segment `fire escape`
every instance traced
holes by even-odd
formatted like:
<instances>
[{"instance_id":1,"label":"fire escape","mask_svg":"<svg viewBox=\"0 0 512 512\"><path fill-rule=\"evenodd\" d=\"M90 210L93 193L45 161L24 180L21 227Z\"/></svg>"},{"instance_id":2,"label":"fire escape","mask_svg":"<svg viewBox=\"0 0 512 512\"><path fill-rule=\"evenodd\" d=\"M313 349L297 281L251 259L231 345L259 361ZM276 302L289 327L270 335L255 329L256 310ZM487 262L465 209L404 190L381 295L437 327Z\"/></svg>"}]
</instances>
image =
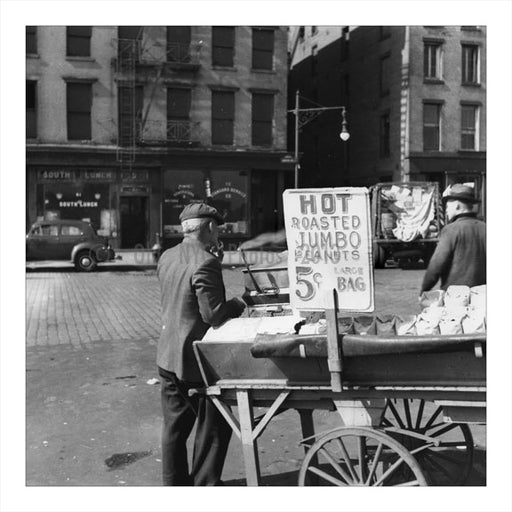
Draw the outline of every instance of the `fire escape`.
<instances>
[{"instance_id":1,"label":"fire escape","mask_svg":"<svg viewBox=\"0 0 512 512\"><path fill-rule=\"evenodd\" d=\"M177 75L181 77L199 70L199 55L201 43L196 44L156 43L144 46L142 42L142 31L136 39L117 39L116 74L119 86L119 107L117 145L117 160L122 171L130 171L135 161L137 146L187 146L196 145L199 138L197 134L198 123L187 120L166 119L164 127L161 122L149 120L149 113L158 87L172 86L170 78ZM140 81L152 85L146 97L144 113L137 101L137 85Z\"/></svg>"},{"instance_id":2,"label":"fire escape","mask_svg":"<svg viewBox=\"0 0 512 512\"><path fill-rule=\"evenodd\" d=\"M138 60L140 52L140 41L137 39L118 39L118 55L116 61L116 73L122 87L119 87L119 100L118 107L119 109L117 139L117 161L120 165L122 171L131 171L135 158L135 153L137 138L137 126L135 101L136 89L135 85L136 81L136 64Z\"/></svg>"}]
</instances>

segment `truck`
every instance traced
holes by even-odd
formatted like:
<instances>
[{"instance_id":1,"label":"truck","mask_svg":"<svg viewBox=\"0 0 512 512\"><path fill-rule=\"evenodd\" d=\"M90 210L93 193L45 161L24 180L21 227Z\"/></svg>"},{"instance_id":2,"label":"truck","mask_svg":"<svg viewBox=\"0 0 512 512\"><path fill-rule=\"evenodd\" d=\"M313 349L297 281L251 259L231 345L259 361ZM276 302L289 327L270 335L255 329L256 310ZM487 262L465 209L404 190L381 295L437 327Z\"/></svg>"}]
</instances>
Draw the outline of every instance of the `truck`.
<instances>
[{"instance_id":1,"label":"truck","mask_svg":"<svg viewBox=\"0 0 512 512\"><path fill-rule=\"evenodd\" d=\"M391 259L397 264L409 263L416 264L422 261L425 267L428 263L438 242L440 230L444 224L444 214L438 182L415 181L413 182L390 182L378 183L370 188L373 244L373 258L375 268L384 268Z\"/></svg>"}]
</instances>

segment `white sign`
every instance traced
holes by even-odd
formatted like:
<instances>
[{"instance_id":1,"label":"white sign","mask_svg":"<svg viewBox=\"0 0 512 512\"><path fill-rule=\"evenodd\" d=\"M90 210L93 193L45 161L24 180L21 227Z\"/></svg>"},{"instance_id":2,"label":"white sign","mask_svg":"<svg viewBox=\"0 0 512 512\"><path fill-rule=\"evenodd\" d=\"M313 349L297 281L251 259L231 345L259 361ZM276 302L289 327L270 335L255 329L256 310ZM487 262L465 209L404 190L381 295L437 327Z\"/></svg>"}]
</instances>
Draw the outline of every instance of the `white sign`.
<instances>
[{"instance_id":1,"label":"white sign","mask_svg":"<svg viewBox=\"0 0 512 512\"><path fill-rule=\"evenodd\" d=\"M283 195L286 236L289 254L288 265L290 296L291 306L299 310L324 310L333 308L333 288L338 292L339 309L357 312L372 312L374 308L374 291L369 193L367 188L323 188L321 189L298 189L286 190Z\"/></svg>"}]
</instances>

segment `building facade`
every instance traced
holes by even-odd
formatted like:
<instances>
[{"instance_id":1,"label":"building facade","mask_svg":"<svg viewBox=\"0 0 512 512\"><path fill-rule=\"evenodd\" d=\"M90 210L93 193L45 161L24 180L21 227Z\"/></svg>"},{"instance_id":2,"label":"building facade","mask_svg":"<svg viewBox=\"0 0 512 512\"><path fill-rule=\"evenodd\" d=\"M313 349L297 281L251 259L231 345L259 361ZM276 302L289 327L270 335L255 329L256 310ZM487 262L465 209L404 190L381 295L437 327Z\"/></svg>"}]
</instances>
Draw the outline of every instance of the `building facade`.
<instances>
[{"instance_id":1,"label":"building facade","mask_svg":"<svg viewBox=\"0 0 512 512\"><path fill-rule=\"evenodd\" d=\"M295 89L323 105L346 105L350 138L344 149L334 137L339 131L339 119L322 115L323 125L319 124L308 133L304 130L300 142L303 183L311 180L334 185L368 186L385 181L437 181L442 188L453 182L473 182L480 196L485 196L486 150L486 27L403 26L359 27L294 27L290 41L291 69L289 80L289 94Z\"/></svg>"},{"instance_id":2,"label":"building facade","mask_svg":"<svg viewBox=\"0 0 512 512\"><path fill-rule=\"evenodd\" d=\"M224 242L236 244L261 232L276 229L282 222L281 192L293 177L293 165L286 160L287 29L280 27L106 27L46 27L27 27L27 199L27 227L37 219L57 217L89 220L100 233L109 237L115 248L151 247L160 233L170 246L180 240L178 216L185 203L210 200L226 217L222 232Z\"/></svg>"}]
</instances>

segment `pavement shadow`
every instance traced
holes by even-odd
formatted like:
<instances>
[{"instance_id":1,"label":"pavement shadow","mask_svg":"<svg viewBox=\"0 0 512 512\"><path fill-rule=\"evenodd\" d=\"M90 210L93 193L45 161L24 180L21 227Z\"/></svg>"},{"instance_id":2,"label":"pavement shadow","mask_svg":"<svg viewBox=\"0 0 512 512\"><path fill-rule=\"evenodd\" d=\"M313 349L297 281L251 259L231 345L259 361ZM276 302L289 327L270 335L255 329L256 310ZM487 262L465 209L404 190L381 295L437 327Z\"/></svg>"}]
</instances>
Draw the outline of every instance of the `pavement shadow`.
<instances>
[{"instance_id":1,"label":"pavement shadow","mask_svg":"<svg viewBox=\"0 0 512 512\"><path fill-rule=\"evenodd\" d=\"M466 482L459 486L486 486L486 451L483 449L475 448L473 455L473 466ZM272 475L266 475L261 477L260 486L298 486L298 477L299 471L293 471ZM233 480L224 481L224 486L246 486L246 479L231 479Z\"/></svg>"}]
</instances>

